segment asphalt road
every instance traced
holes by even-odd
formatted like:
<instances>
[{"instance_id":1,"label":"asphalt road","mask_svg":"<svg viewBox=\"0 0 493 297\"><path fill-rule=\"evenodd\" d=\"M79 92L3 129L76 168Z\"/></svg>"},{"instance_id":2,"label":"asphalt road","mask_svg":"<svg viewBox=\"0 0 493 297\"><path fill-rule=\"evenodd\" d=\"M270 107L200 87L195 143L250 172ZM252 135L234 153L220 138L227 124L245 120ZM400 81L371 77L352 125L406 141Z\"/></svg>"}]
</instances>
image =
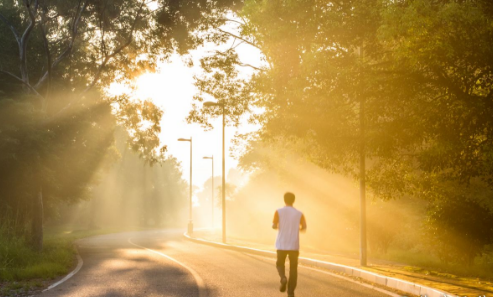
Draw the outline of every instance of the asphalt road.
<instances>
[{"instance_id":1,"label":"asphalt road","mask_svg":"<svg viewBox=\"0 0 493 297\"><path fill-rule=\"evenodd\" d=\"M199 244L183 239L182 232L175 230L167 231L149 231L106 235L84 239L79 242L79 251L84 263L80 271L71 278L58 286L41 294L44 297L67 296L132 296L201 297L266 297L287 296L278 290L279 281L273 260ZM322 272L300 266L296 297L319 297L326 296L349 297L382 297L388 295Z\"/></svg>"}]
</instances>

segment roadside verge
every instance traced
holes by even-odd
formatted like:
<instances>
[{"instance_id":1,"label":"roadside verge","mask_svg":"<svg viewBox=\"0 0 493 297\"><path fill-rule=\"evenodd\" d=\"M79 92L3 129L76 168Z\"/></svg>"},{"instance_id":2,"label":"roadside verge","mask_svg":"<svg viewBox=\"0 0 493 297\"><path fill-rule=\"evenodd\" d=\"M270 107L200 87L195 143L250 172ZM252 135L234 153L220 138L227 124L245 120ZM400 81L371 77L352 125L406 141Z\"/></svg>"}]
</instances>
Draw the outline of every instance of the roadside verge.
<instances>
[{"instance_id":1,"label":"roadside verge","mask_svg":"<svg viewBox=\"0 0 493 297\"><path fill-rule=\"evenodd\" d=\"M78 263L75 269L60 280L52 284L48 287L41 292L44 292L50 290L65 282L66 281L76 274L82 267L83 265L83 261L77 250L77 255L76 253Z\"/></svg>"},{"instance_id":2,"label":"roadside verge","mask_svg":"<svg viewBox=\"0 0 493 297\"><path fill-rule=\"evenodd\" d=\"M449 293L425 286L403 280L382 275L354 267L328 262L308 258L300 257L299 262L300 264L328 270L343 274L348 276L355 277L365 280L372 283L418 296L437 297L458 297ZM184 236L189 240L199 243L236 251L273 258L277 257L276 256L275 252L227 244L216 242L198 238L194 238L185 233Z\"/></svg>"}]
</instances>

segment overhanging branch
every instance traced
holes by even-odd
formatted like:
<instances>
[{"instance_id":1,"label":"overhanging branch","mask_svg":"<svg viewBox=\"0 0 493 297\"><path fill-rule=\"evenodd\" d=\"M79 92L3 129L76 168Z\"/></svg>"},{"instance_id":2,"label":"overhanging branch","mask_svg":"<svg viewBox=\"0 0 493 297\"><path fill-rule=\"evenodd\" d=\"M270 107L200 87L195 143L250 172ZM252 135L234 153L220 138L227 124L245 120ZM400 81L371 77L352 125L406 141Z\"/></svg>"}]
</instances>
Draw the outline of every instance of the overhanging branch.
<instances>
[{"instance_id":1,"label":"overhanging branch","mask_svg":"<svg viewBox=\"0 0 493 297\"><path fill-rule=\"evenodd\" d=\"M95 76L91 83L82 91L80 95L70 102L58 112L56 114L53 118L55 118L61 114L62 114L72 106L81 100L88 91L94 87L99 80L102 73L108 62L114 57L119 54L127 47L131 44L133 40L133 36L138 20L140 19L142 10L145 3L146 2L142 2L140 6L130 30L129 34L127 38L126 42L119 47L112 53L110 55L106 55L105 58L99 67Z\"/></svg>"},{"instance_id":2,"label":"overhanging branch","mask_svg":"<svg viewBox=\"0 0 493 297\"><path fill-rule=\"evenodd\" d=\"M31 90L38 96L44 100L44 97L32 86L27 82L26 82L21 78L12 73L11 72L0 69L0 73L3 73L17 80L26 86Z\"/></svg>"},{"instance_id":3,"label":"overhanging branch","mask_svg":"<svg viewBox=\"0 0 493 297\"><path fill-rule=\"evenodd\" d=\"M69 55L72 51L75 40L78 35L78 28L81 18L82 14L87 7L88 1L84 1L82 5L80 0L78 6L77 14L72 24L71 33L71 38L68 45L65 49L51 64L51 70L57 67L61 61ZM38 81L35 86L36 89L39 89L44 82L45 82L49 75L48 69Z\"/></svg>"},{"instance_id":4,"label":"overhanging branch","mask_svg":"<svg viewBox=\"0 0 493 297\"><path fill-rule=\"evenodd\" d=\"M21 72L21 78L27 83L29 83L28 71L27 66L27 42L34 27L36 22L34 13L37 11L38 5L38 0L36 0L32 11L30 3L26 0L24 0L24 4L29 16L29 24L25 30L20 40L19 52L21 64L20 66Z\"/></svg>"},{"instance_id":5,"label":"overhanging branch","mask_svg":"<svg viewBox=\"0 0 493 297\"><path fill-rule=\"evenodd\" d=\"M19 35L17 31L11 22L1 13L0 14L0 20L6 24L10 29L12 32L19 46L20 46L20 40Z\"/></svg>"},{"instance_id":6,"label":"overhanging branch","mask_svg":"<svg viewBox=\"0 0 493 297\"><path fill-rule=\"evenodd\" d=\"M251 65L252 64L242 63L238 63L238 66L247 67L254 68L252 69L260 71L264 72L267 70Z\"/></svg>"},{"instance_id":7,"label":"overhanging branch","mask_svg":"<svg viewBox=\"0 0 493 297\"><path fill-rule=\"evenodd\" d=\"M260 47L252 42L245 39L237 35L227 31L221 30L223 29L218 28L218 32L219 31L225 34L240 40L258 49L260 49Z\"/></svg>"},{"instance_id":8,"label":"overhanging branch","mask_svg":"<svg viewBox=\"0 0 493 297\"><path fill-rule=\"evenodd\" d=\"M99 80L102 72L107 63L114 57L119 54L127 47L131 44L133 40L133 36L136 26L137 23L141 16L140 17L140 12L141 14L144 3L145 2L142 2L137 13L133 23L132 25L128 36L126 42L119 47L112 53L110 55L106 55L105 58L99 67L97 72L93 80L86 88L83 92L84 93L85 93L91 89Z\"/></svg>"}]
</instances>

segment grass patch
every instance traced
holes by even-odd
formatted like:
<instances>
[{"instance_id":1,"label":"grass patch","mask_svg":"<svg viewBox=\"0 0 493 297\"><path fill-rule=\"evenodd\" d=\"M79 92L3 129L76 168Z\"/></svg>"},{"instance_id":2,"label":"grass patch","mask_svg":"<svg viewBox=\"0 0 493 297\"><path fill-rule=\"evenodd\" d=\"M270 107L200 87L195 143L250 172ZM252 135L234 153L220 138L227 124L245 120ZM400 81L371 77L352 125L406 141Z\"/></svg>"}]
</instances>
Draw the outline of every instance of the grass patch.
<instances>
[{"instance_id":1,"label":"grass patch","mask_svg":"<svg viewBox=\"0 0 493 297\"><path fill-rule=\"evenodd\" d=\"M0 236L0 281L16 281L36 279L51 279L67 273L74 265L76 251L73 245L74 241L81 238L101 234L109 233L113 230L85 230L72 232L68 231L52 230L48 230L45 237L43 251L39 252L33 251L24 237L16 237L10 238L6 236Z\"/></svg>"},{"instance_id":2,"label":"grass patch","mask_svg":"<svg viewBox=\"0 0 493 297\"><path fill-rule=\"evenodd\" d=\"M73 246L71 240L63 239L53 239L45 241L43 251L39 253L32 250L23 238L20 239L4 240L0 244L0 280L5 281L14 281L27 280L41 278L52 278L65 273L72 267L76 251Z\"/></svg>"},{"instance_id":3,"label":"grass patch","mask_svg":"<svg viewBox=\"0 0 493 297\"><path fill-rule=\"evenodd\" d=\"M30 295L37 290L45 286L48 281L66 274L72 270L76 264L76 250L73 244L75 240L86 237L110 233L118 231L110 229L84 230L69 231L59 228L45 229L44 246L42 252L37 252L32 250L26 238L21 236L8 236L5 230L0 229L0 296L19 296Z\"/></svg>"}]
</instances>

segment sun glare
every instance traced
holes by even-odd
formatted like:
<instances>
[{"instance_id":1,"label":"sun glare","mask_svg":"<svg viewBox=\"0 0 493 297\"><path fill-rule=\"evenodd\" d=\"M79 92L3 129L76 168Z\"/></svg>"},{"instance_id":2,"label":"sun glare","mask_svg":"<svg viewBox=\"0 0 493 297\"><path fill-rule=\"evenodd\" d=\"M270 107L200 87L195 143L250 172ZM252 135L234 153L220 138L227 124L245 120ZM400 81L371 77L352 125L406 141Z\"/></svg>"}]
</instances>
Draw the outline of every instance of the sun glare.
<instances>
[{"instance_id":1,"label":"sun glare","mask_svg":"<svg viewBox=\"0 0 493 297\"><path fill-rule=\"evenodd\" d=\"M124 84L118 82L114 82L110 84L110 85L105 91L107 95L112 97L116 96L120 96L126 94L130 94L131 92L131 88L128 86Z\"/></svg>"},{"instance_id":2,"label":"sun glare","mask_svg":"<svg viewBox=\"0 0 493 297\"><path fill-rule=\"evenodd\" d=\"M147 3L147 7L152 11L153 11L159 8L159 3L157 1L154 1Z\"/></svg>"},{"instance_id":3,"label":"sun glare","mask_svg":"<svg viewBox=\"0 0 493 297\"><path fill-rule=\"evenodd\" d=\"M155 73L146 73L136 78L136 85L137 87L135 95L140 99L150 99L157 103L159 97L163 97L164 90L162 82L162 75Z\"/></svg>"},{"instance_id":4,"label":"sun glare","mask_svg":"<svg viewBox=\"0 0 493 297\"><path fill-rule=\"evenodd\" d=\"M133 87L123 83L115 82L111 83L109 87L105 90L106 94L110 96L114 96L129 95L132 99L137 100L150 100L159 105L160 99L163 95L163 76L159 73L145 73L135 79Z\"/></svg>"},{"instance_id":5,"label":"sun glare","mask_svg":"<svg viewBox=\"0 0 493 297\"><path fill-rule=\"evenodd\" d=\"M221 124L221 118L211 119L211 123L215 129L206 132L198 123L190 124L185 121L192 107L193 97L198 91L195 86L193 77L202 71L199 66L198 57L206 55L207 49L201 49L193 53L197 60L192 67L188 67L179 55L173 56L165 63L158 65L156 72L148 72L134 78L131 85L114 82L106 89L106 93L111 96L120 96L125 94L135 101L150 100L164 111L161 126L162 130L159 136L162 143L167 145L168 149L167 155L177 158L185 169L182 176L188 180L188 165L190 161L190 153L188 147L184 147L181 143L177 143L176 139L184 137L193 137L194 142L193 155L193 184L200 188L204 185L204 182L210 178L211 170L209 163L203 163L202 156L207 155L220 156L222 139ZM226 152L230 149L231 141L237 133L246 133L258 130L259 126L248 122L246 118L242 120L241 127L227 127L226 132ZM257 61L253 60L256 54L246 51L241 55L246 57L244 63L258 65L259 58L257 54ZM227 153L226 158L226 172L237 166L237 160ZM251 69L244 66L241 70L247 77ZM215 172L220 172L220 162L214 162ZM194 194L193 201L195 207L199 207L200 202ZM263 111L255 110L256 115Z\"/></svg>"}]
</instances>

